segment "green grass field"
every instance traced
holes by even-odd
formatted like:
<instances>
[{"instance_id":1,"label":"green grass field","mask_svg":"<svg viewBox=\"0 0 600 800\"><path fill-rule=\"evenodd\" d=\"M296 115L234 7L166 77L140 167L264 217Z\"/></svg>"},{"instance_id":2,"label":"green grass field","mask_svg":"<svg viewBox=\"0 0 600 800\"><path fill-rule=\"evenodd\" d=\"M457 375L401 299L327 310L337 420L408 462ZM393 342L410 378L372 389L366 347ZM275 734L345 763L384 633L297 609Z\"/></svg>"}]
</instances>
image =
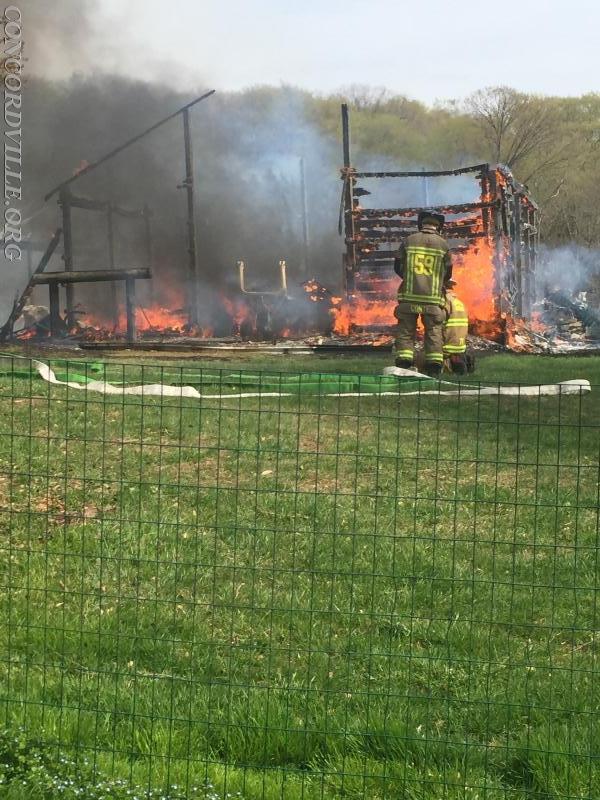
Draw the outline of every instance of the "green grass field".
<instances>
[{"instance_id":1,"label":"green grass field","mask_svg":"<svg viewBox=\"0 0 600 800\"><path fill-rule=\"evenodd\" d=\"M24 739L19 747L0 737L0 798L69 798L68 769L126 785L83 791L85 797L143 796L150 788L163 797L268 799L352 798L426 800L567 800L600 797L600 702L598 652L598 519L600 359L491 356L480 361L477 379L543 383L580 377L599 385L589 396L542 398L328 397L192 399L108 396L49 386L38 378L0 377L0 693L1 723ZM185 384L199 381L199 368L377 372L390 360L384 355L366 359L247 359L230 362L168 362L168 376L182 363ZM131 359L126 367L108 364L107 379L157 380L161 368ZM34 753L41 781L26 770L27 753Z\"/></svg>"}]
</instances>

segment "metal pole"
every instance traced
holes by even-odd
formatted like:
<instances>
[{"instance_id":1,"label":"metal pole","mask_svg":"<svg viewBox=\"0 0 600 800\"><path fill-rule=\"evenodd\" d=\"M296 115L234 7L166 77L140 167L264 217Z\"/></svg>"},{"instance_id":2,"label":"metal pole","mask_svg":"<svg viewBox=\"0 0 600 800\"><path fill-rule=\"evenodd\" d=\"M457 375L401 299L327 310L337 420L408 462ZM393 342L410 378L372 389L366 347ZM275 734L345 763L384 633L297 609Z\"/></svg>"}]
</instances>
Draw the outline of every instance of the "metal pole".
<instances>
[{"instance_id":1,"label":"metal pole","mask_svg":"<svg viewBox=\"0 0 600 800\"><path fill-rule=\"evenodd\" d=\"M184 184L187 194L187 211L189 284L190 288L189 309L189 320L191 325L197 325L199 321L199 291L195 218L195 201L193 167L193 148L191 134L189 109L187 107L183 112L185 159L186 175Z\"/></svg>"},{"instance_id":2,"label":"metal pole","mask_svg":"<svg viewBox=\"0 0 600 800\"><path fill-rule=\"evenodd\" d=\"M72 229L72 220L69 188L65 186L60 190L59 201L62 212L62 222L64 249L63 258L65 270L69 272L73 270L73 252ZM67 284L66 289L66 325L69 330L75 325L74 311L74 288L72 284Z\"/></svg>"},{"instance_id":3,"label":"metal pole","mask_svg":"<svg viewBox=\"0 0 600 800\"><path fill-rule=\"evenodd\" d=\"M309 267L309 254L310 240L309 231L308 208L307 191L305 169L305 159L301 156L300 161L301 200L302 206L302 224L303 246L303 258L301 268L301 273L304 277L308 277Z\"/></svg>"}]
</instances>

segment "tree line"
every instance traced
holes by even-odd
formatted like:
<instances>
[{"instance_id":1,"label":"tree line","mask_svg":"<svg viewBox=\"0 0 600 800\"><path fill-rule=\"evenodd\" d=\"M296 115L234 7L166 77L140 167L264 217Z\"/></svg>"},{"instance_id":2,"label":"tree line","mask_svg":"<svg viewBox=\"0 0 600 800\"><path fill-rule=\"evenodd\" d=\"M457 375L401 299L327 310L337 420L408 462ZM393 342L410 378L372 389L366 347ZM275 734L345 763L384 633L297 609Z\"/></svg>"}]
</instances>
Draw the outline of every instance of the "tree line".
<instances>
[{"instance_id":1,"label":"tree line","mask_svg":"<svg viewBox=\"0 0 600 800\"><path fill-rule=\"evenodd\" d=\"M466 99L430 105L379 88L352 86L333 94L320 95L292 87L261 86L238 92L219 92L195 113L193 123L196 153L199 253L209 284L235 283L235 259L246 258L251 272L271 283L278 258L287 258L291 273L301 277L302 239L299 157L306 161L311 248L308 271L331 286L341 279L342 242L337 232L341 160L340 102L347 102L351 107L353 160L359 166L374 162L405 169L450 169L480 162L503 162L528 189L541 207L541 239L551 247L574 243L593 249L600 247L600 220L596 211L600 192L600 171L596 158L600 144L600 93L571 98L531 96L507 87L484 88ZM92 161L189 100L191 96L160 86L113 76L95 76L54 83L31 77L25 89L30 124L23 178L28 198L29 233L42 240L57 224L55 201L40 207L44 193L87 161ZM186 262L184 201L178 189L183 171L181 126L174 122L77 184L77 192L135 207L147 202L154 211L154 243L156 262L164 272L182 269ZM103 259L105 234L98 220L78 215L76 230L78 261L84 268ZM117 254L127 263L141 249L133 239L132 248Z\"/></svg>"},{"instance_id":2,"label":"tree line","mask_svg":"<svg viewBox=\"0 0 600 800\"><path fill-rule=\"evenodd\" d=\"M398 161L435 169L453 168L480 162L502 163L509 167L519 181L527 186L541 207L541 231L544 242L553 246L573 242L592 248L600 246L600 216L597 211L600 195L600 94L589 94L578 97L551 97L522 93L504 85L482 89L464 100L447 102L430 107L418 101L392 94L382 88L353 86L335 96L306 98L315 120L326 131L333 134L339 126L339 103L348 102L353 109L352 128L354 145L361 153L376 152Z\"/></svg>"}]
</instances>

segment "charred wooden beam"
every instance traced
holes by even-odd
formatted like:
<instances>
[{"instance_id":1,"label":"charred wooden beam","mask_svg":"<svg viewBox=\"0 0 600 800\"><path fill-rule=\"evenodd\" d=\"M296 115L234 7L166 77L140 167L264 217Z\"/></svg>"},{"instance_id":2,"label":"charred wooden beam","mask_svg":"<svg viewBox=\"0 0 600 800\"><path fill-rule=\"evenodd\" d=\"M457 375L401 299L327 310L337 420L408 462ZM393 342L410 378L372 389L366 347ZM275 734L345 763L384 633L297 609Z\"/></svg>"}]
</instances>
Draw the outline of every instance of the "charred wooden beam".
<instances>
[{"instance_id":1,"label":"charred wooden beam","mask_svg":"<svg viewBox=\"0 0 600 800\"><path fill-rule=\"evenodd\" d=\"M71 195L70 196L70 203L71 207L87 210L102 212L106 212L110 206L114 215L122 216L128 218L140 219L144 217L144 209L128 209L112 204L110 201L98 200L81 196Z\"/></svg>"},{"instance_id":2,"label":"charred wooden beam","mask_svg":"<svg viewBox=\"0 0 600 800\"><path fill-rule=\"evenodd\" d=\"M501 188L498 184L498 172L494 170L489 172L488 178L491 195L498 200L491 213L491 232L493 237L494 243L493 266L494 264L494 304L496 313L499 317L509 309L505 309L503 286L504 254L504 235L502 205L500 201L501 195Z\"/></svg>"},{"instance_id":3,"label":"charred wooden beam","mask_svg":"<svg viewBox=\"0 0 600 800\"><path fill-rule=\"evenodd\" d=\"M527 288L530 300L530 306L532 306L536 299L536 277L537 255L537 247L539 235L537 224L537 208L530 204L527 206L527 231L528 235L526 243L527 255Z\"/></svg>"},{"instance_id":4,"label":"charred wooden beam","mask_svg":"<svg viewBox=\"0 0 600 800\"><path fill-rule=\"evenodd\" d=\"M343 156L343 163L346 168L351 167L350 144L350 129L349 122L348 105L344 103L341 107L342 123Z\"/></svg>"},{"instance_id":5,"label":"charred wooden beam","mask_svg":"<svg viewBox=\"0 0 600 800\"><path fill-rule=\"evenodd\" d=\"M520 195L514 195L514 203L512 219L512 231L513 265L514 263L517 293L516 304L516 311L519 316L525 315L529 316L528 301L525 295L525 282L523 274L522 243L521 239L522 235L521 214L521 199Z\"/></svg>"},{"instance_id":6,"label":"charred wooden beam","mask_svg":"<svg viewBox=\"0 0 600 800\"><path fill-rule=\"evenodd\" d=\"M31 281L33 285L56 284L63 284L95 282L100 282L117 280L140 279L149 279L153 276L148 268L133 268L131 269L101 270L67 271L59 271L33 275Z\"/></svg>"},{"instance_id":7,"label":"charred wooden beam","mask_svg":"<svg viewBox=\"0 0 600 800\"><path fill-rule=\"evenodd\" d=\"M359 230L370 230L374 228L398 229L402 230L407 229L416 230L416 224L414 219L399 219L393 220L381 218L371 218L364 220L359 219L357 226ZM481 216L454 220L446 223L444 227L444 235L449 231L454 231L458 229L477 228L481 228L482 224Z\"/></svg>"},{"instance_id":8,"label":"charred wooden beam","mask_svg":"<svg viewBox=\"0 0 600 800\"><path fill-rule=\"evenodd\" d=\"M356 178L415 178L433 177L456 176L471 173L480 173L488 168L488 164L477 165L450 170L428 171L367 171L369 172L358 171L354 174Z\"/></svg>"},{"instance_id":9,"label":"charred wooden beam","mask_svg":"<svg viewBox=\"0 0 600 800\"><path fill-rule=\"evenodd\" d=\"M64 186L60 191L59 200L59 204L61 208L63 236L64 246L63 259L66 271L70 273L73 269L73 252L72 223L71 204L72 196L68 186ZM69 281L66 287L66 319L67 327L70 328L75 325L76 321L74 311L75 305L74 288Z\"/></svg>"},{"instance_id":10,"label":"charred wooden beam","mask_svg":"<svg viewBox=\"0 0 600 800\"><path fill-rule=\"evenodd\" d=\"M343 163L342 178L344 182L342 192L342 210L344 221L344 228L346 236L346 250L343 261L344 269L344 284L346 293L351 293L354 289L354 281L357 264L357 252L354 243L355 232L354 223L354 190L355 180L354 171L351 165L351 153L350 124L347 104L341 104L343 155Z\"/></svg>"},{"instance_id":11,"label":"charred wooden beam","mask_svg":"<svg viewBox=\"0 0 600 800\"><path fill-rule=\"evenodd\" d=\"M489 168L494 170L502 176L502 177L513 189L517 193L524 196L529 204L537 211L540 208L529 194L529 190L526 185L522 184L515 179L511 171L502 164L497 164Z\"/></svg>"},{"instance_id":12,"label":"charred wooden beam","mask_svg":"<svg viewBox=\"0 0 600 800\"><path fill-rule=\"evenodd\" d=\"M374 244L385 243L401 243L409 234L417 232L417 228L412 228L400 233L383 234L379 231L369 230L363 231L364 238L357 237L355 241L359 248L362 246L369 247ZM460 239L467 239L474 240L487 237L486 233L482 231L473 231L469 229L457 229L450 231L444 231L445 238L451 239L455 238Z\"/></svg>"},{"instance_id":13,"label":"charred wooden beam","mask_svg":"<svg viewBox=\"0 0 600 800\"><path fill-rule=\"evenodd\" d=\"M186 189L187 207L188 253L189 293L189 319L191 324L196 326L199 322L199 280L197 256L197 248L195 214L195 198L193 156L193 149L189 107L183 110L184 147L186 175L182 187Z\"/></svg>"},{"instance_id":14,"label":"charred wooden beam","mask_svg":"<svg viewBox=\"0 0 600 800\"><path fill-rule=\"evenodd\" d=\"M107 228L108 250L109 262L110 270L114 272L115 266L114 229L114 208L111 203L107 203ZM110 283L111 305L113 312L113 321L116 329L118 326L118 313L117 290L116 282L112 279Z\"/></svg>"},{"instance_id":15,"label":"charred wooden beam","mask_svg":"<svg viewBox=\"0 0 600 800\"><path fill-rule=\"evenodd\" d=\"M377 209L371 209L361 208L359 212L355 212L358 218L364 218L379 217L386 218L398 216L416 218L422 209L414 207L407 207L403 208ZM489 202L482 202L440 206L430 208L436 213L440 213L449 216L457 214L469 213L469 212L493 207L496 204L492 201Z\"/></svg>"},{"instance_id":16,"label":"charred wooden beam","mask_svg":"<svg viewBox=\"0 0 600 800\"><path fill-rule=\"evenodd\" d=\"M127 332L127 341L131 343L135 341L137 333L136 328L136 320L135 311L136 307L135 290L135 278L131 276L127 276L125 282L126 308Z\"/></svg>"}]
</instances>

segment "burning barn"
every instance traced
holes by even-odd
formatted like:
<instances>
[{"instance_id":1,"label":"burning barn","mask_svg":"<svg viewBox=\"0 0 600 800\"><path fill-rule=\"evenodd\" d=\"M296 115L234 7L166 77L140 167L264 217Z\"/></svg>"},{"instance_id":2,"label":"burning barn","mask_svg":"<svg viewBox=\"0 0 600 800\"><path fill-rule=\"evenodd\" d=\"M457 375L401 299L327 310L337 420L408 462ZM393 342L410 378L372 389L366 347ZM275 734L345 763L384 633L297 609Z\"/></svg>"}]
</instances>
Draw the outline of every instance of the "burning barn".
<instances>
[{"instance_id":1,"label":"burning barn","mask_svg":"<svg viewBox=\"0 0 600 800\"><path fill-rule=\"evenodd\" d=\"M303 162L301 158L303 264L296 260L287 274L285 260L279 260L279 279L267 275L268 265L251 261L249 273L258 279L247 284L246 261L231 264L231 279L208 282L202 244L196 241L196 215L190 107L214 94L208 92L90 164L86 162L45 197L57 196L60 224L35 270L29 263L29 282L0 332L0 339L11 337L20 318L19 338L72 337L81 341L114 339L131 343L139 337L157 341L185 336L190 345L203 338L271 340L335 334L358 334L346 343L390 344L398 280L393 271L394 254L403 238L415 230L419 210L434 207L446 216L445 235L452 240L460 296L466 302L475 330L485 335L501 329L506 319L529 319L534 301L538 207L506 168L484 164L449 171L411 172L362 170L351 164L348 108L342 107L343 158L340 231L345 237L343 292L340 298L315 279L305 280L309 246L307 196ZM105 195L95 199L72 190L72 185L168 121L182 117L185 179L177 188L186 189L186 258L166 263L154 251L156 217L146 203L141 207L126 206ZM437 178L458 183L467 176L476 188L473 200L441 204L428 187ZM95 244L90 242L80 228L80 214L94 220ZM123 228L135 230L136 251L122 247ZM63 263L55 270L52 260L55 251ZM392 181L392 190L377 192L377 188ZM333 224L329 239L336 248ZM76 231L80 247L73 245ZM420 191L422 203L414 202ZM83 264L82 248L88 256Z\"/></svg>"},{"instance_id":2,"label":"burning barn","mask_svg":"<svg viewBox=\"0 0 600 800\"><path fill-rule=\"evenodd\" d=\"M398 281L393 270L394 254L404 237L417 230L417 214L426 207L444 215L446 219L444 234L450 241L454 257L454 275L458 282L460 295L467 305L471 322L483 329L508 318L530 318L535 297L536 257L538 238L538 208L525 187L517 182L508 169L500 165L480 164L453 170L435 171L368 171L352 166L350 147L350 125L347 105L342 105L343 159L342 177L343 183L340 226L345 238L345 250L343 264L345 297L338 300L335 311L335 329L342 334L354 329L384 329L392 325ZM363 207L363 198L370 195L377 198L377 188L372 192L364 188L363 183L385 182L388 178L400 184L407 181L421 182L422 205L406 207ZM434 178L456 178L468 175L476 180L479 195L471 202L437 205L429 203L428 184Z\"/></svg>"}]
</instances>

